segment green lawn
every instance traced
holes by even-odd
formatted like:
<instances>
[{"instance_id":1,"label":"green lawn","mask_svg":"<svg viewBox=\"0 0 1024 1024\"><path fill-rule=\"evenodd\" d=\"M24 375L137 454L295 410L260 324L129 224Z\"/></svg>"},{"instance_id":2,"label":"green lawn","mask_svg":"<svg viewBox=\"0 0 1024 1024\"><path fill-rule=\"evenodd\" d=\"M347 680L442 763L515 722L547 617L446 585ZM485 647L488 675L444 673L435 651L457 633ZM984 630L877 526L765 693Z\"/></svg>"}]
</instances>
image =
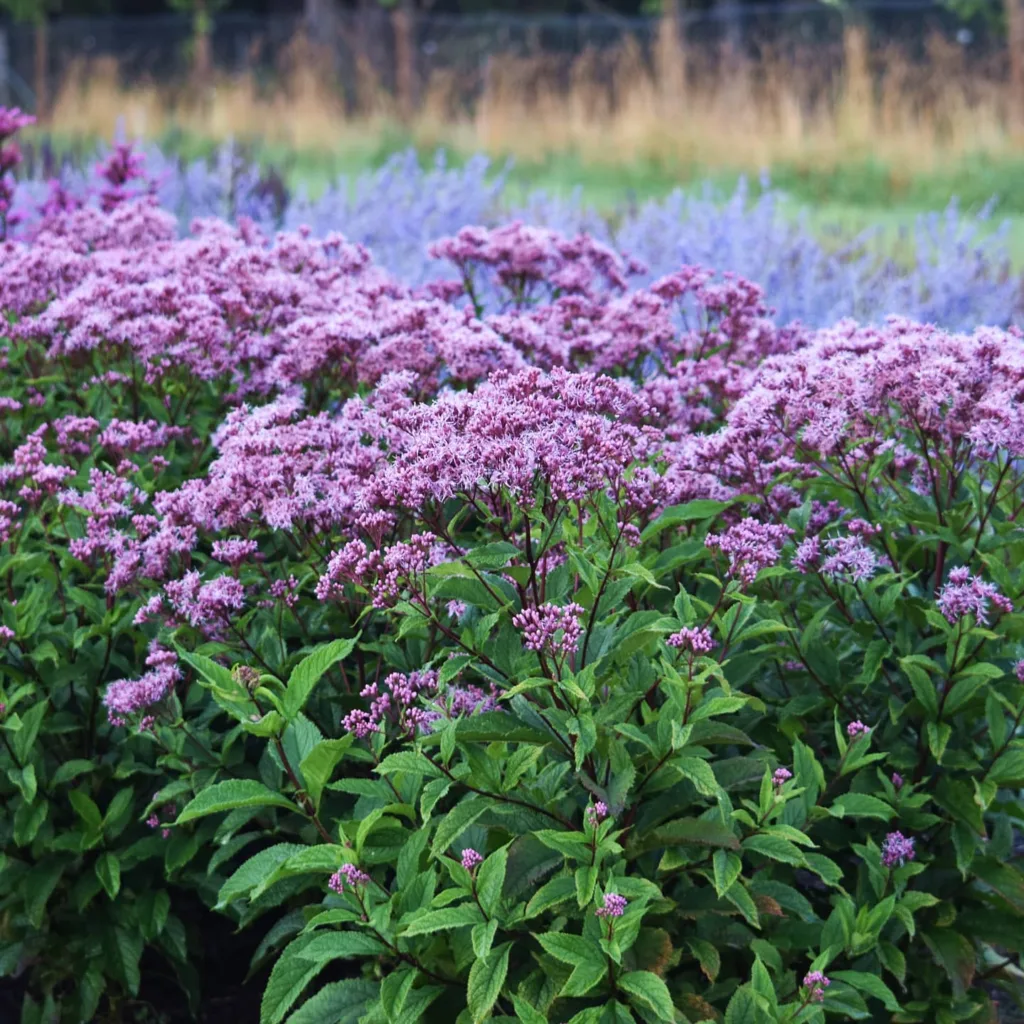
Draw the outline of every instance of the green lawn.
<instances>
[{"instance_id":1,"label":"green lawn","mask_svg":"<svg viewBox=\"0 0 1024 1024\"><path fill-rule=\"evenodd\" d=\"M943 209L955 195L965 213L978 211L994 196L998 200L990 223L993 231L1002 221L1010 221L1009 247L1016 266L1024 267L1024 154L1018 159L996 161L984 158L952 165L937 173L908 179L877 163L867 162L828 172L782 166L770 170L772 185L787 196L786 209L809 211L810 220L826 240L834 238L838 244L868 227L878 229L881 251L899 253L901 235L920 214ZM698 166L672 167L651 162L624 166L587 164L568 153L539 164L513 163L509 174L510 198L522 198L535 189L565 196L580 188L585 201L602 211L610 212L626 203L661 196L678 187L695 188L709 182L724 194L732 193L740 174ZM409 139L397 133L355 139L343 149L313 152L262 144L247 148L256 159L315 194L342 175L354 175L383 163L390 155L409 147ZM178 134L160 140L162 145L191 159L213 154L215 143ZM55 149L85 153L94 143L51 137ZM758 179L750 180L752 194L760 188ZM464 157L451 153L449 161L456 163ZM429 162L432 154L422 151L421 158ZM496 169L506 163L500 158L494 159Z\"/></svg>"}]
</instances>

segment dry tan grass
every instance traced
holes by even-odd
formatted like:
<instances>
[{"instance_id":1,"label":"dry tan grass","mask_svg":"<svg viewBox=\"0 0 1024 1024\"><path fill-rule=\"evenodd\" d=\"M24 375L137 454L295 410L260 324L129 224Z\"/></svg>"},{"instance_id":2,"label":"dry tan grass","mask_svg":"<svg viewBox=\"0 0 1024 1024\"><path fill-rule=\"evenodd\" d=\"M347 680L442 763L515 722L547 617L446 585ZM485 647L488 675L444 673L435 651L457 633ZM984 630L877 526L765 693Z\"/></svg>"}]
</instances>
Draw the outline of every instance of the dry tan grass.
<instances>
[{"instance_id":1,"label":"dry tan grass","mask_svg":"<svg viewBox=\"0 0 1024 1024\"><path fill-rule=\"evenodd\" d=\"M1007 76L998 59L986 67L967 67L961 48L937 36L928 41L928 60L911 62L895 48L870 48L864 33L854 28L846 32L841 52L798 55L765 50L756 62L729 55L685 52L668 25L659 34L649 56L629 37L612 51L584 51L567 71L551 56L491 58L480 82L466 83L449 73L436 73L420 85L418 109L403 129L417 142L480 150L530 161L568 152L597 165L651 161L749 171L783 163L811 169L827 169L870 156L906 174L931 170L950 160L981 154L997 157L1024 150L1024 138L1013 130ZM72 67L54 103L51 126L67 133L109 135L121 119L130 136L155 137L173 128L209 138L259 139L307 149L331 151L398 127L395 103L365 54L355 57L354 92L345 103L321 55L299 38L286 55L272 89L258 89L254 76L218 77L205 95L197 96L187 87L134 82L127 87L110 61Z\"/></svg>"}]
</instances>

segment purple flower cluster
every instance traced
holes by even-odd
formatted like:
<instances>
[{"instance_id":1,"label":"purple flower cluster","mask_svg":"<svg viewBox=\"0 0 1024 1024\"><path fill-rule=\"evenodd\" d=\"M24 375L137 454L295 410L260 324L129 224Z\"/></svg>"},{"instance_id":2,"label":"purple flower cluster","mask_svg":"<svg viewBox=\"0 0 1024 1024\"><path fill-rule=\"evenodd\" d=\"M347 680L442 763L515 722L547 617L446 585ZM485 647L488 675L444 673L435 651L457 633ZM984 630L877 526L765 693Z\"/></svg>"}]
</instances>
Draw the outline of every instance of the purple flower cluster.
<instances>
[{"instance_id":1,"label":"purple flower cluster","mask_svg":"<svg viewBox=\"0 0 1024 1024\"><path fill-rule=\"evenodd\" d=\"M983 581L980 576L972 575L967 567L959 567L950 571L948 581L938 595L937 602L939 609L949 622L954 624L967 615L973 615L979 625L988 625L991 612L993 608L1000 614L1010 614L1013 610L1013 603L1002 594L995 585Z\"/></svg>"},{"instance_id":2,"label":"purple flower cluster","mask_svg":"<svg viewBox=\"0 0 1024 1024\"><path fill-rule=\"evenodd\" d=\"M482 863L484 858L479 852L471 848L467 848L462 853L460 861L463 868L472 874L478 866Z\"/></svg>"},{"instance_id":3,"label":"purple flower cluster","mask_svg":"<svg viewBox=\"0 0 1024 1024\"><path fill-rule=\"evenodd\" d=\"M617 918L623 916L627 906L628 902L626 898L616 893L611 892L604 895L602 906L596 909L595 913L597 917L606 918Z\"/></svg>"},{"instance_id":4,"label":"purple flower cluster","mask_svg":"<svg viewBox=\"0 0 1024 1024\"><path fill-rule=\"evenodd\" d=\"M35 118L22 112L17 108L11 109L0 107L0 242L4 241L10 228L17 224L18 218L12 211L14 189L11 180L12 172L21 162L21 152L17 142L13 141L17 133L34 122Z\"/></svg>"},{"instance_id":5,"label":"purple flower cluster","mask_svg":"<svg viewBox=\"0 0 1024 1024\"><path fill-rule=\"evenodd\" d=\"M713 650L717 645L710 630L706 627L685 627L670 635L665 641L668 646L689 651L696 654L706 654Z\"/></svg>"},{"instance_id":6,"label":"purple flower cluster","mask_svg":"<svg viewBox=\"0 0 1024 1024\"><path fill-rule=\"evenodd\" d=\"M821 971L810 971L804 978L802 983L807 992L807 998L813 1002L823 1002L825 997L825 990L830 986L831 982Z\"/></svg>"},{"instance_id":7,"label":"purple flower cluster","mask_svg":"<svg viewBox=\"0 0 1024 1024\"><path fill-rule=\"evenodd\" d=\"M370 876L353 864L344 864L338 871L331 875L328 885L331 890L339 894L343 893L346 887L356 890L370 883Z\"/></svg>"},{"instance_id":8,"label":"purple flower cluster","mask_svg":"<svg viewBox=\"0 0 1024 1024\"><path fill-rule=\"evenodd\" d=\"M779 767L774 772L772 778L773 784L777 789L781 789L784 784L793 777L793 773L788 769L784 767Z\"/></svg>"},{"instance_id":9,"label":"purple flower cluster","mask_svg":"<svg viewBox=\"0 0 1024 1024\"><path fill-rule=\"evenodd\" d=\"M882 846L882 864L887 867L903 866L906 862L915 859L915 840L904 836L901 832L897 831L887 835Z\"/></svg>"},{"instance_id":10,"label":"purple flower cluster","mask_svg":"<svg viewBox=\"0 0 1024 1024\"><path fill-rule=\"evenodd\" d=\"M342 723L345 729L361 739L375 732L382 732L388 723L404 734L431 732L439 720L446 719L452 720L488 711L500 711L495 690L488 693L476 686L448 686L442 689L438 685L438 673L432 669L405 673L391 673L380 683L369 683L361 691L361 696L371 701L369 710L354 709L345 716Z\"/></svg>"},{"instance_id":11,"label":"purple flower cluster","mask_svg":"<svg viewBox=\"0 0 1024 1024\"><path fill-rule=\"evenodd\" d=\"M130 716L137 715L162 702L181 678L181 672L178 666L176 654L153 641L146 662L149 671L136 680L125 679L110 683L103 698L110 721L117 725L126 725Z\"/></svg>"},{"instance_id":12,"label":"purple flower cluster","mask_svg":"<svg viewBox=\"0 0 1024 1024\"><path fill-rule=\"evenodd\" d=\"M708 534L706 541L708 547L729 555L729 572L744 585L752 584L760 570L778 564L782 548L794 531L784 524L761 523L751 519L745 519L722 534Z\"/></svg>"},{"instance_id":13,"label":"purple flower cluster","mask_svg":"<svg viewBox=\"0 0 1024 1024\"><path fill-rule=\"evenodd\" d=\"M601 801L597 801L592 805L588 806L585 813L585 820L590 827L595 828L599 823L607 818L609 813L608 805Z\"/></svg>"},{"instance_id":14,"label":"purple flower cluster","mask_svg":"<svg viewBox=\"0 0 1024 1024\"><path fill-rule=\"evenodd\" d=\"M513 625L522 631L524 647L532 651L551 654L561 658L569 657L574 653L582 633L582 625L579 617L585 612L582 607L574 603L561 606L548 603L537 607L527 608L513 617Z\"/></svg>"},{"instance_id":15,"label":"purple flower cluster","mask_svg":"<svg viewBox=\"0 0 1024 1024\"><path fill-rule=\"evenodd\" d=\"M854 720L847 725L847 734L850 739L857 739L858 737L868 735L871 731L870 727L858 720Z\"/></svg>"}]
</instances>

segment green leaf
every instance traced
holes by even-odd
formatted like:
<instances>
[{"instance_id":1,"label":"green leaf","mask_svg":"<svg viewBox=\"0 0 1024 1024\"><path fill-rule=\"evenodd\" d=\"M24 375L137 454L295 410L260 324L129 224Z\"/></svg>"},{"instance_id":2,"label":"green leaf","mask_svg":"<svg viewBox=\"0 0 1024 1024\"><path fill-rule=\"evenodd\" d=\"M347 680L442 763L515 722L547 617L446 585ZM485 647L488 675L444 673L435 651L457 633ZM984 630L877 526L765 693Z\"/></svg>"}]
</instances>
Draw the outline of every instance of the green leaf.
<instances>
[{"instance_id":1,"label":"green leaf","mask_svg":"<svg viewBox=\"0 0 1024 1024\"><path fill-rule=\"evenodd\" d=\"M469 973L467 992L467 1000L474 1024L480 1024L487 1019L500 994L508 972L509 959L512 943L508 942L494 949L485 957L475 961Z\"/></svg>"},{"instance_id":2,"label":"green leaf","mask_svg":"<svg viewBox=\"0 0 1024 1024\"><path fill-rule=\"evenodd\" d=\"M1001 786L1012 784L1024 783L1024 747L1010 747L998 758L989 774L989 780Z\"/></svg>"},{"instance_id":3,"label":"green leaf","mask_svg":"<svg viewBox=\"0 0 1024 1024\"><path fill-rule=\"evenodd\" d=\"M443 773L423 754L410 750L403 750L387 756L374 770L381 775L387 775L397 772L403 772L414 775L435 778L443 777Z\"/></svg>"},{"instance_id":4,"label":"green leaf","mask_svg":"<svg viewBox=\"0 0 1024 1024\"><path fill-rule=\"evenodd\" d=\"M643 532L641 538L645 543L665 530L686 523L710 519L718 515L732 503L707 499L697 499L684 504L667 507Z\"/></svg>"},{"instance_id":5,"label":"green leaf","mask_svg":"<svg viewBox=\"0 0 1024 1024\"><path fill-rule=\"evenodd\" d=\"M868 817L888 821L895 817L895 811L890 806L880 799L866 794L848 793L837 798L833 803L830 812L837 817Z\"/></svg>"},{"instance_id":6,"label":"green leaf","mask_svg":"<svg viewBox=\"0 0 1024 1024\"><path fill-rule=\"evenodd\" d=\"M935 683L926 670L908 658L902 658L899 663L910 682L915 696L924 709L929 719L935 719L938 715L938 697Z\"/></svg>"},{"instance_id":7,"label":"green leaf","mask_svg":"<svg viewBox=\"0 0 1024 1024\"><path fill-rule=\"evenodd\" d=\"M894 1012L899 1012L901 1008L893 993L883 981L875 975L862 972L841 970L837 971L829 971L831 979L842 981L860 991L881 1000L887 1010Z\"/></svg>"},{"instance_id":8,"label":"green leaf","mask_svg":"<svg viewBox=\"0 0 1024 1024\"><path fill-rule=\"evenodd\" d=\"M522 1024L548 1024L547 1016L539 1011L529 1003L520 995L512 994L511 999L517 1020Z\"/></svg>"},{"instance_id":9,"label":"green leaf","mask_svg":"<svg viewBox=\"0 0 1024 1024\"><path fill-rule=\"evenodd\" d=\"M315 805L318 809L324 787L329 782L334 769L354 740L352 733L342 738L322 741L316 744L300 763L299 770L307 792Z\"/></svg>"},{"instance_id":10,"label":"green leaf","mask_svg":"<svg viewBox=\"0 0 1024 1024\"><path fill-rule=\"evenodd\" d=\"M376 937L364 932L334 931L326 934L318 934L298 952L297 956L304 960L316 962L320 964L336 959L346 959L355 957L379 955L387 951L387 947Z\"/></svg>"},{"instance_id":11,"label":"green leaf","mask_svg":"<svg viewBox=\"0 0 1024 1024\"><path fill-rule=\"evenodd\" d=\"M139 932L117 927L107 927L103 933L104 967L105 971L122 981L129 992L134 996L138 994L141 981L139 965L143 950L143 941Z\"/></svg>"},{"instance_id":12,"label":"green leaf","mask_svg":"<svg viewBox=\"0 0 1024 1024\"><path fill-rule=\"evenodd\" d=\"M669 764L678 774L693 783L699 794L706 796L715 796L719 791L719 786L711 767L706 761L695 757L684 757L673 758Z\"/></svg>"},{"instance_id":13,"label":"green leaf","mask_svg":"<svg viewBox=\"0 0 1024 1024\"><path fill-rule=\"evenodd\" d=\"M745 985L737 989L730 1000L725 1013L725 1024L759 1024L759 1020L756 997L749 986Z\"/></svg>"},{"instance_id":14,"label":"green leaf","mask_svg":"<svg viewBox=\"0 0 1024 1024\"><path fill-rule=\"evenodd\" d=\"M320 964L303 959L299 954L313 941L314 935L304 935L293 940L284 950L275 962L263 994L260 1013L260 1024L279 1024L305 989L310 980L321 970Z\"/></svg>"},{"instance_id":15,"label":"green leaf","mask_svg":"<svg viewBox=\"0 0 1024 1024\"><path fill-rule=\"evenodd\" d=\"M972 984L976 970L976 958L973 944L964 936L949 928L939 928L922 934L923 940L930 949L937 964L945 969L959 998L963 998L967 988Z\"/></svg>"},{"instance_id":16,"label":"green leaf","mask_svg":"<svg viewBox=\"0 0 1024 1024\"><path fill-rule=\"evenodd\" d=\"M560 991L559 995L566 998L583 997L607 976L607 968L600 958L592 957L590 961L577 965Z\"/></svg>"},{"instance_id":17,"label":"green leaf","mask_svg":"<svg viewBox=\"0 0 1024 1024\"><path fill-rule=\"evenodd\" d=\"M721 968L721 962L720 955L717 949L711 942L701 939L691 939L686 942L689 949L698 962L702 972L712 984L716 979Z\"/></svg>"},{"instance_id":18,"label":"green leaf","mask_svg":"<svg viewBox=\"0 0 1024 1024\"><path fill-rule=\"evenodd\" d=\"M659 1020L671 1022L675 1021L675 1009L668 989L664 981L654 973L645 971L637 971L624 974L617 979L617 986L628 994L631 1002L653 1012Z\"/></svg>"},{"instance_id":19,"label":"green leaf","mask_svg":"<svg viewBox=\"0 0 1024 1024\"><path fill-rule=\"evenodd\" d=\"M319 646L299 663L293 670L289 678L283 702L283 714L289 721L295 718L303 709L310 695L324 673L336 662L345 658L352 652L359 638L358 633L356 637L335 640Z\"/></svg>"},{"instance_id":20,"label":"green leaf","mask_svg":"<svg viewBox=\"0 0 1024 1024\"><path fill-rule=\"evenodd\" d=\"M496 914L504 885L507 867L508 851L507 845L489 855L477 871L476 886L477 896L485 912L490 915Z\"/></svg>"},{"instance_id":21,"label":"green leaf","mask_svg":"<svg viewBox=\"0 0 1024 1024\"><path fill-rule=\"evenodd\" d=\"M794 843L776 836L762 835L752 835L743 841L743 850L756 852L770 859L800 867L805 866L806 861L804 853Z\"/></svg>"},{"instance_id":22,"label":"green leaf","mask_svg":"<svg viewBox=\"0 0 1024 1024\"><path fill-rule=\"evenodd\" d=\"M209 814L241 808L256 807L278 807L296 810L295 806L289 799L254 780L237 780L231 779L220 782L206 788L187 804L178 817L175 824L180 825Z\"/></svg>"},{"instance_id":23,"label":"green leaf","mask_svg":"<svg viewBox=\"0 0 1024 1024\"><path fill-rule=\"evenodd\" d=\"M666 823L653 830L645 831L642 836L627 846L627 857L633 858L651 850L669 847L690 845L739 850L740 842L731 829L718 821L699 818L680 818Z\"/></svg>"},{"instance_id":24,"label":"green leaf","mask_svg":"<svg viewBox=\"0 0 1024 1024\"><path fill-rule=\"evenodd\" d=\"M77 759L62 763L53 774L50 783L51 791L57 787L81 775L92 771L97 767L91 760Z\"/></svg>"},{"instance_id":25,"label":"green leaf","mask_svg":"<svg viewBox=\"0 0 1024 1024\"><path fill-rule=\"evenodd\" d=\"M233 900L245 896L254 888L272 875L278 867L294 855L305 851L307 847L300 844L282 843L261 851L244 862L224 883L218 895L217 908L223 908Z\"/></svg>"},{"instance_id":26,"label":"green leaf","mask_svg":"<svg viewBox=\"0 0 1024 1024\"><path fill-rule=\"evenodd\" d=\"M328 984L288 1017L287 1024L340 1024L355 1024L368 1012L370 1005L377 997L380 987L378 983L363 979L348 979Z\"/></svg>"},{"instance_id":27,"label":"green leaf","mask_svg":"<svg viewBox=\"0 0 1024 1024\"><path fill-rule=\"evenodd\" d=\"M431 852L434 857L439 857L445 853L451 844L489 808L489 803L481 799L467 799L458 804L440 820L432 842Z\"/></svg>"},{"instance_id":28,"label":"green leaf","mask_svg":"<svg viewBox=\"0 0 1024 1024\"><path fill-rule=\"evenodd\" d=\"M12 766L8 771L8 777L18 788L26 803L30 803L34 800L38 790L35 766L30 763L20 768Z\"/></svg>"},{"instance_id":29,"label":"green leaf","mask_svg":"<svg viewBox=\"0 0 1024 1024\"><path fill-rule=\"evenodd\" d=\"M571 935L563 933L551 932L534 936L548 954L561 962L575 966L585 965L593 963L596 958L603 962L603 954L597 945L582 936Z\"/></svg>"},{"instance_id":30,"label":"green leaf","mask_svg":"<svg viewBox=\"0 0 1024 1024\"><path fill-rule=\"evenodd\" d=\"M25 902L25 909L30 923L37 929L41 928L46 903L56 887L63 872L63 863L58 860L49 860L36 865L20 880L19 889Z\"/></svg>"},{"instance_id":31,"label":"green leaf","mask_svg":"<svg viewBox=\"0 0 1024 1024\"><path fill-rule=\"evenodd\" d=\"M929 749L935 758L940 764L949 740L952 734L952 728L949 724L929 722L926 726L926 732Z\"/></svg>"},{"instance_id":32,"label":"green leaf","mask_svg":"<svg viewBox=\"0 0 1024 1024\"><path fill-rule=\"evenodd\" d=\"M427 912L413 919L404 929L402 933L406 937L427 934L475 925L482 922L482 916L478 907L470 902L462 905Z\"/></svg>"},{"instance_id":33,"label":"green leaf","mask_svg":"<svg viewBox=\"0 0 1024 1024\"><path fill-rule=\"evenodd\" d=\"M93 800L81 789L71 790L68 796L69 801L87 829L91 832L97 833L101 830L103 818L99 808Z\"/></svg>"},{"instance_id":34,"label":"green leaf","mask_svg":"<svg viewBox=\"0 0 1024 1024\"><path fill-rule=\"evenodd\" d=\"M559 876L549 881L534 893L527 906L524 917L528 919L537 916L546 910L570 899L576 894L576 886L573 876Z\"/></svg>"},{"instance_id":35,"label":"green leaf","mask_svg":"<svg viewBox=\"0 0 1024 1024\"><path fill-rule=\"evenodd\" d=\"M111 900L116 898L120 889L121 881L121 871L120 862L116 854L107 851L101 855L96 862L95 869L96 874Z\"/></svg>"},{"instance_id":36,"label":"green leaf","mask_svg":"<svg viewBox=\"0 0 1024 1024\"><path fill-rule=\"evenodd\" d=\"M742 859L735 854L721 850L716 850L713 859L714 886L717 894L721 899L729 890L742 872Z\"/></svg>"},{"instance_id":37,"label":"green leaf","mask_svg":"<svg viewBox=\"0 0 1024 1024\"><path fill-rule=\"evenodd\" d=\"M497 918L491 918L488 922L474 925L471 934L471 940L474 953L477 958L486 957L490 951L497 931L498 923Z\"/></svg>"}]
</instances>

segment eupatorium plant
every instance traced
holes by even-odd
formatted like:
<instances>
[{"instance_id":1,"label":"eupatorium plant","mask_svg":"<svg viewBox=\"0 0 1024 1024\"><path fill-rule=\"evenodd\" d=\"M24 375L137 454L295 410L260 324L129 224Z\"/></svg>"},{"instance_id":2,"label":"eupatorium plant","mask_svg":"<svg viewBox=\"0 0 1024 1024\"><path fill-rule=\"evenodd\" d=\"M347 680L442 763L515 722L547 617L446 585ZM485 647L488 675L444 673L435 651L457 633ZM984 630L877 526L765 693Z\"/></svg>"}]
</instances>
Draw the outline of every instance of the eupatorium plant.
<instances>
[{"instance_id":1,"label":"eupatorium plant","mask_svg":"<svg viewBox=\"0 0 1024 1024\"><path fill-rule=\"evenodd\" d=\"M169 964L197 1007L204 979L194 971L214 913L261 937L253 963L263 1024L408 1021L643 1022L998 1021L1000 1001L1019 998L1024 914L1024 657L1020 518L1024 504L1024 341L991 327L963 336L897 319L884 326L778 327L757 285L686 266L636 289L627 260L599 241L516 225L438 239L438 281L429 290L390 276L354 243L207 220L183 238L151 197L124 194L134 166L124 156L110 168L110 203L54 204L34 238L0 246L4 379L0 441L2 840L0 971L26 985L25 1020L121 1021Z\"/></svg>"}]
</instances>

